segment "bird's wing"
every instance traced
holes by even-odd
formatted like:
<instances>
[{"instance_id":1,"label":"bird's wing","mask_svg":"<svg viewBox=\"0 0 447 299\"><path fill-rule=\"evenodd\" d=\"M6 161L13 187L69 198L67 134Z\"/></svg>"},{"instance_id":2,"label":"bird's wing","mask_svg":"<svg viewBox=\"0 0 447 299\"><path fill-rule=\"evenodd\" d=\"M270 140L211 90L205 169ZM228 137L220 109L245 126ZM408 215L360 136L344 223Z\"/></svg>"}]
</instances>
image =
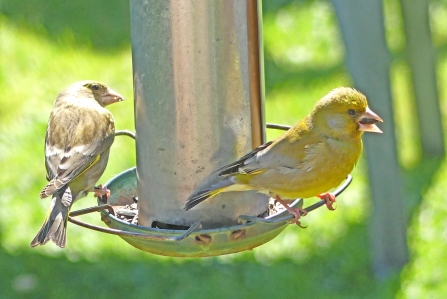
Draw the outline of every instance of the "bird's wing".
<instances>
[{"instance_id":1,"label":"bird's wing","mask_svg":"<svg viewBox=\"0 0 447 299\"><path fill-rule=\"evenodd\" d=\"M311 149L320 147L321 139L317 134L303 125L299 126L295 126L273 142L267 143L257 148L237 161L219 170L221 176L232 175L258 174L270 169L280 168L285 170L290 169L295 169L303 167L311 167L308 162L310 158L308 156Z\"/></svg>"},{"instance_id":2,"label":"bird's wing","mask_svg":"<svg viewBox=\"0 0 447 299\"><path fill-rule=\"evenodd\" d=\"M82 120L78 120L76 127L80 129L74 131L72 136L67 136L67 139L74 140L72 147L69 142L51 142L60 137L51 136L58 133L51 131L47 132L46 141L46 167L50 181L42 191L40 195L42 199L50 195L72 181L77 177L82 174L99 161L103 153L109 149L113 142L114 136L113 117L106 115L106 119L100 119L102 115L95 113L91 113L94 118L87 117L90 126L90 130L92 134L84 133L82 129L84 125ZM110 121L111 123L101 125L101 121L103 122Z\"/></svg>"},{"instance_id":3,"label":"bird's wing","mask_svg":"<svg viewBox=\"0 0 447 299\"><path fill-rule=\"evenodd\" d=\"M239 174L243 173L247 174L249 173L253 173L257 171L256 168L250 168L248 165L251 158L256 157L257 154L262 151L269 147L273 142L274 141L270 141L256 148L238 160L221 168L216 171L219 172L219 176L225 176L235 174Z\"/></svg>"},{"instance_id":4,"label":"bird's wing","mask_svg":"<svg viewBox=\"0 0 447 299\"><path fill-rule=\"evenodd\" d=\"M299 139L291 142L288 138L282 138L277 140L268 148L261 152L257 155L247 160L241 169L241 173L260 173L265 171L265 170L281 168L286 169L295 169L300 165L305 157L305 153L304 149L305 145L303 140ZM248 168L249 172L246 171Z\"/></svg>"}]
</instances>

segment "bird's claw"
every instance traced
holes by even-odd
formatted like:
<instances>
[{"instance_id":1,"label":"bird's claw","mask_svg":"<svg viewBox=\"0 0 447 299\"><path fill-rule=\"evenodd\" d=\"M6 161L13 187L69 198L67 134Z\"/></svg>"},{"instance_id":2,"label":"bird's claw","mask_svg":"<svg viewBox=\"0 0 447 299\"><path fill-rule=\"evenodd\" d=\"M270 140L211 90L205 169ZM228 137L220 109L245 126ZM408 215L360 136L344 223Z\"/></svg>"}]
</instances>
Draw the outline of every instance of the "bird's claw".
<instances>
[{"instance_id":1,"label":"bird's claw","mask_svg":"<svg viewBox=\"0 0 447 299\"><path fill-rule=\"evenodd\" d=\"M293 215L294 215L294 219L292 219L290 223L292 224L296 224L300 227L303 228L307 228L307 226L302 226L300 221L299 220L301 217L307 215L308 212L305 210L301 208L293 208L289 206L288 201L289 200L283 200L277 195L275 198L277 202L279 202L287 211Z\"/></svg>"},{"instance_id":2,"label":"bird's claw","mask_svg":"<svg viewBox=\"0 0 447 299\"><path fill-rule=\"evenodd\" d=\"M97 197L101 197L105 195L107 199L110 197L110 190L106 187L102 187L101 183L100 185L97 186L93 188L94 196Z\"/></svg>"},{"instance_id":3,"label":"bird's claw","mask_svg":"<svg viewBox=\"0 0 447 299\"><path fill-rule=\"evenodd\" d=\"M325 203L328 209L332 211L336 209L336 207L333 207L333 205L336 201L336 198L334 194L332 193L325 193L317 196L318 197L326 202L327 203Z\"/></svg>"},{"instance_id":4,"label":"bird's claw","mask_svg":"<svg viewBox=\"0 0 447 299\"><path fill-rule=\"evenodd\" d=\"M307 211L301 208L290 208L290 211L288 208L288 210L294 217L290 222L291 224L295 224L301 228L306 228L309 226L303 226L299 220L301 217L307 215Z\"/></svg>"}]
</instances>

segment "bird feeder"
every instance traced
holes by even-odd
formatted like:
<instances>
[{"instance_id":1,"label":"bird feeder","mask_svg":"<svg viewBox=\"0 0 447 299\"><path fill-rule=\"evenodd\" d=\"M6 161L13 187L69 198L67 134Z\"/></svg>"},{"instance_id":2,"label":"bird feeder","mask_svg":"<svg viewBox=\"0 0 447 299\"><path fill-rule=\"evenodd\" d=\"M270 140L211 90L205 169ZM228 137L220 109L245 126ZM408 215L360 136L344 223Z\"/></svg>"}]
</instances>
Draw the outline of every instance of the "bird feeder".
<instances>
[{"instance_id":1,"label":"bird feeder","mask_svg":"<svg viewBox=\"0 0 447 299\"><path fill-rule=\"evenodd\" d=\"M120 235L125 241L139 249L157 254L171 256L210 256L232 253L254 248L272 239L282 231L293 217L288 212L277 207L267 196L254 192L235 192L220 194L188 211L183 209L187 196L213 171L243 155L264 142L263 83L260 1L252 0L201 1L187 0L179 1L135 0L130 2L135 105L137 167L121 173L106 184L112 193L106 202L99 198L97 208L71 212L69 220L83 226L105 232ZM79 221L73 217L94 210L100 210L102 219L109 228L98 227ZM324 200L306 209L310 211L324 204ZM337 192L341 192L351 182L349 178ZM302 201L297 199L291 206L302 207Z\"/></svg>"}]
</instances>

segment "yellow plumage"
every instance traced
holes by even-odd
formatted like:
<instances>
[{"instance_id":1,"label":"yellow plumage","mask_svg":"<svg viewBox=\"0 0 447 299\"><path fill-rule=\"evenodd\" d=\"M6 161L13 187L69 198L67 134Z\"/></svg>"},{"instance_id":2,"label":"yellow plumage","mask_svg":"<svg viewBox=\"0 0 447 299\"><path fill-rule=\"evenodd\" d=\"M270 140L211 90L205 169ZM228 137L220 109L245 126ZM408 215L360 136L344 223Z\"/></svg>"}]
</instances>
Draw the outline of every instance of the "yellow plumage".
<instances>
[{"instance_id":1,"label":"yellow plumage","mask_svg":"<svg viewBox=\"0 0 447 299\"><path fill-rule=\"evenodd\" d=\"M351 88L341 87L334 90L318 101L310 114L277 139L254 150L237 161L217 170L219 174L217 180L194 192L188 199L185 208L187 210L204 200L222 192L250 190L256 190L276 198L284 205L283 199L305 198L319 195L339 185L353 169L362 152L362 143L361 136L364 131L381 132L375 124L382 120L368 108L366 97L358 91Z\"/></svg>"}]
</instances>

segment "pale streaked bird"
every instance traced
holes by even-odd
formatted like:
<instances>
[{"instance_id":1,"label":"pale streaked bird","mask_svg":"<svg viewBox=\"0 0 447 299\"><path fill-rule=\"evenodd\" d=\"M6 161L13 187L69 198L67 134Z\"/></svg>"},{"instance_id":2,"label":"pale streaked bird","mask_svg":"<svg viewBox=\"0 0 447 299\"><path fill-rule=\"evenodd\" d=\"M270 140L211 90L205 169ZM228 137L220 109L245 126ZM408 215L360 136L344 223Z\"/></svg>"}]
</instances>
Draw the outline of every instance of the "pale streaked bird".
<instances>
[{"instance_id":1,"label":"pale streaked bird","mask_svg":"<svg viewBox=\"0 0 447 299\"><path fill-rule=\"evenodd\" d=\"M66 233L67 221L70 209L75 201L87 195L88 192L95 192L95 196L109 194L109 190L101 187L97 188L94 187L107 165L110 148L114 140L115 127L113 114L103 107L110 104L124 100L122 96L102 83L95 81L80 81L71 85L59 93L55 101L48 123L45 141L45 163L49 182L40 193L40 198L52 197L49 212L40 230L31 243L32 247L45 244L51 239L58 247L66 247Z\"/></svg>"}]
</instances>

